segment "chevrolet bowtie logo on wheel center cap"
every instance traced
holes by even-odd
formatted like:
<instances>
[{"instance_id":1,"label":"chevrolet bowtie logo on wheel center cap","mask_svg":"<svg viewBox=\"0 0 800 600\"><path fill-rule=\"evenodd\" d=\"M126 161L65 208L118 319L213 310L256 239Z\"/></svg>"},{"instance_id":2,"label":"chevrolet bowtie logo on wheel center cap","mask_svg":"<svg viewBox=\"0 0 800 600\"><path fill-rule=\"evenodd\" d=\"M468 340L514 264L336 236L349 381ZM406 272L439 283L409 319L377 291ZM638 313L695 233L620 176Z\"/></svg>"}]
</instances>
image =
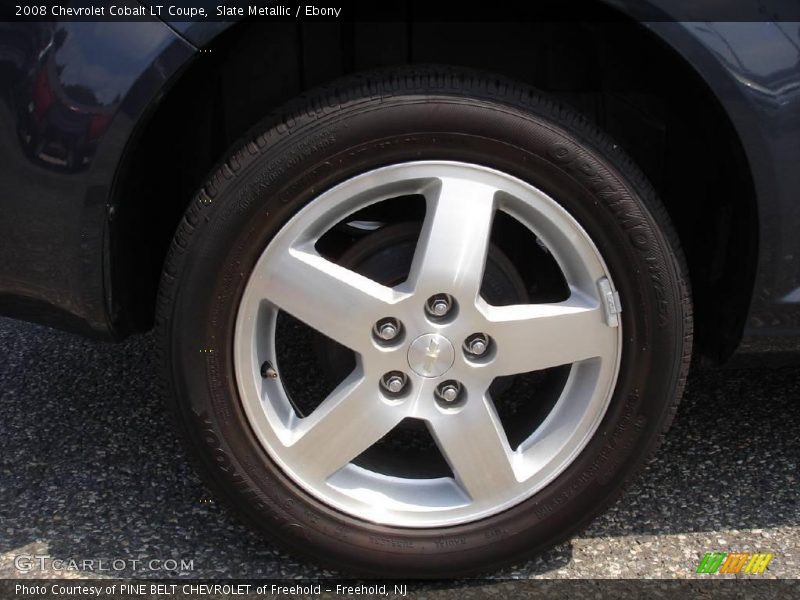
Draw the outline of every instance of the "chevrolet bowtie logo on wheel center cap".
<instances>
[{"instance_id":1,"label":"chevrolet bowtie logo on wheel center cap","mask_svg":"<svg viewBox=\"0 0 800 600\"><path fill-rule=\"evenodd\" d=\"M428 378L438 377L447 372L454 363L455 353L454 347L448 339L438 334L425 334L415 339L410 346L408 353L408 362L411 369L420 376Z\"/></svg>"}]
</instances>

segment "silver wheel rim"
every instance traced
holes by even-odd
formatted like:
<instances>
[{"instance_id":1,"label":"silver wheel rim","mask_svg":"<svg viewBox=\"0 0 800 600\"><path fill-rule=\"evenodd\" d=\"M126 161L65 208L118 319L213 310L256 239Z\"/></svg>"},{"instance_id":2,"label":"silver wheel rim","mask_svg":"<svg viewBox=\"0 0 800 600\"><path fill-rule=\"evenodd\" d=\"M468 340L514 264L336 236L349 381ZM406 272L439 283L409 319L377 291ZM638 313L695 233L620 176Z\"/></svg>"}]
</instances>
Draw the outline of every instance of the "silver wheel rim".
<instances>
[{"instance_id":1,"label":"silver wheel rim","mask_svg":"<svg viewBox=\"0 0 800 600\"><path fill-rule=\"evenodd\" d=\"M441 527L474 521L504 511L539 492L570 465L592 437L606 411L616 382L622 345L621 326L614 324L603 296L612 285L610 272L589 236L564 208L538 189L508 174L466 163L427 161L397 164L358 175L321 194L293 217L267 245L247 282L237 314L234 344L234 367L244 411L258 439L272 460L299 486L323 503L362 520L399 527ZM392 197L418 193L425 197L426 213L408 280L392 289L329 261L318 253L314 244L332 226L365 207ZM529 228L552 254L569 286L570 298L559 303L492 306L479 295L495 211L504 211ZM356 369L308 416L298 417L280 379L261 376L265 361L280 368L273 338L279 309L355 352ZM560 366L571 365L562 393L545 420L512 451L487 389L496 377ZM366 469L351 462L407 417L424 421L455 477L406 479ZM425 302L438 293L455 298L458 310L444 320L433 317ZM403 333L394 344L376 339L375 324L389 316L402 323ZM491 342L480 356L469 355L463 344L476 332L487 333ZM391 392L380 380L394 371L406 376L400 393ZM455 380L460 384L456 400L442 399L442 385Z\"/></svg>"}]
</instances>

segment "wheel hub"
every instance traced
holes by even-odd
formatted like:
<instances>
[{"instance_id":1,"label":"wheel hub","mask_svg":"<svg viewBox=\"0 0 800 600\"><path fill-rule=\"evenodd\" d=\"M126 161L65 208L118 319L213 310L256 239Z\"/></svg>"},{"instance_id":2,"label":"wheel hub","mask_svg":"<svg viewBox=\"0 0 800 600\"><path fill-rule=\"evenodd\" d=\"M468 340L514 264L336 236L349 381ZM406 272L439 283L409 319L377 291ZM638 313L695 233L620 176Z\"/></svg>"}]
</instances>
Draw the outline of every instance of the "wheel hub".
<instances>
[{"instance_id":1,"label":"wheel hub","mask_svg":"<svg viewBox=\"0 0 800 600\"><path fill-rule=\"evenodd\" d=\"M413 341L409 348L407 357L409 366L416 374L426 378L432 378L441 376L451 368L455 359L455 350L453 344L444 336L433 333L428 333L420 336Z\"/></svg>"}]
</instances>

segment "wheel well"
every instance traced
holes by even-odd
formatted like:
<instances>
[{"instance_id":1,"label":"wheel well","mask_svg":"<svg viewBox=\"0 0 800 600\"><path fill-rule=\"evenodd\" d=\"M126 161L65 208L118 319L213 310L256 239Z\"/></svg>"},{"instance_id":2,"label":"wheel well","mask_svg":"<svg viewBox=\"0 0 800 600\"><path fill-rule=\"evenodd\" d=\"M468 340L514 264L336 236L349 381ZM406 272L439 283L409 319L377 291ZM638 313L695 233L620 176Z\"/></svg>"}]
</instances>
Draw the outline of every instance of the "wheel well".
<instances>
[{"instance_id":1,"label":"wheel well","mask_svg":"<svg viewBox=\"0 0 800 600\"><path fill-rule=\"evenodd\" d=\"M617 19L607 23L371 23L242 23L215 39L175 83L139 132L116 181L113 203L118 210L111 229L111 307L120 334L148 328L152 323L157 285L171 237L194 191L233 143L264 116L310 88L359 70L409 64L444 64L483 69L524 81L576 108L614 137L644 170L662 198L678 232L687 259L695 306L697 348L703 356L721 361L733 351L740 340L753 286L757 245L755 194L749 168L737 136L722 107L688 64L642 25Z\"/></svg>"}]
</instances>

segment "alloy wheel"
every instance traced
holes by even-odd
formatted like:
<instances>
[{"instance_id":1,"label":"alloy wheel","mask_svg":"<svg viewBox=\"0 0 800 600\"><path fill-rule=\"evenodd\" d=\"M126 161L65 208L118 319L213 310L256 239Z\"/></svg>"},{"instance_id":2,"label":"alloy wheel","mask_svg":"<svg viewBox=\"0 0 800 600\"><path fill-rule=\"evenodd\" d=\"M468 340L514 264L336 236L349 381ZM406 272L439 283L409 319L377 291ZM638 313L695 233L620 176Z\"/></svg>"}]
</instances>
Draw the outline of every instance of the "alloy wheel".
<instances>
[{"instance_id":1,"label":"alloy wheel","mask_svg":"<svg viewBox=\"0 0 800 600\"><path fill-rule=\"evenodd\" d=\"M585 447L606 412L619 370L622 335L612 277L592 240L564 208L537 188L507 174L474 164L439 161L400 163L358 175L325 192L301 210L272 239L256 263L240 301L235 327L234 362L237 384L248 421L263 448L293 482L321 502L350 515L376 523L405 527L437 527L470 522L504 511L536 493L559 475ZM325 234L364 208L410 194L424 197L425 213L407 279L389 287L323 255L317 245ZM493 220L501 211L526 227L554 259L569 289L568 297L560 302L492 305L481 294ZM354 353L354 367L309 415L298 411L284 382L275 328L283 311ZM497 379L566 365L569 373L550 412L517 444L511 445L492 398L492 385ZM400 477L379 465L366 468L355 459L408 419L424 424L453 473L447 477Z\"/></svg>"}]
</instances>

